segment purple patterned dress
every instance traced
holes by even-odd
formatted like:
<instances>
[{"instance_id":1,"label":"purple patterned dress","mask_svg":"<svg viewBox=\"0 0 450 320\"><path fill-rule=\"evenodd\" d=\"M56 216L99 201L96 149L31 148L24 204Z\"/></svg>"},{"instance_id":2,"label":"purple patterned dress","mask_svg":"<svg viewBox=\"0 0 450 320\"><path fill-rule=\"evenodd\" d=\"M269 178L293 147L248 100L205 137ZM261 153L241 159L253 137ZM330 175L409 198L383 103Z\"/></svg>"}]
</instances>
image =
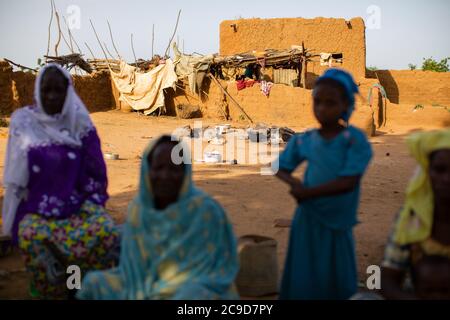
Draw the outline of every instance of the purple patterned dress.
<instances>
[{"instance_id":1,"label":"purple patterned dress","mask_svg":"<svg viewBox=\"0 0 450 320\"><path fill-rule=\"evenodd\" d=\"M99 137L93 127L82 140L82 147L73 147L65 145L53 145L31 148L28 152L28 163L29 177L27 198L20 203L13 226L13 241L18 241L28 271L32 274L35 293L41 297L48 298L64 297L67 292L64 275L66 270L62 264L76 264L84 271L111 267L115 260L113 254L118 244L118 233L111 218L103 208L108 197L106 167L101 153ZM45 241L52 243L62 256L57 260Z\"/></svg>"},{"instance_id":2,"label":"purple patterned dress","mask_svg":"<svg viewBox=\"0 0 450 320\"><path fill-rule=\"evenodd\" d=\"M115 261L118 245L118 232L111 217L105 212L104 205L108 198L106 166L101 152L100 141L87 109L75 91L71 75L67 70L56 64L48 64L41 69L35 81L34 104L16 110L11 117L3 178L4 194L2 209L2 234L12 235L13 243L18 244L24 258L27 270L32 274L32 295L47 298L66 298L68 293L65 279L67 266L77 264L84 275L87 270L109 268ZM60 113L49 115L44 109L41 99L41 83L44 75L49 68L56 69L67 79L68 83L64 104Z\"/></svg>"}]
</instances>

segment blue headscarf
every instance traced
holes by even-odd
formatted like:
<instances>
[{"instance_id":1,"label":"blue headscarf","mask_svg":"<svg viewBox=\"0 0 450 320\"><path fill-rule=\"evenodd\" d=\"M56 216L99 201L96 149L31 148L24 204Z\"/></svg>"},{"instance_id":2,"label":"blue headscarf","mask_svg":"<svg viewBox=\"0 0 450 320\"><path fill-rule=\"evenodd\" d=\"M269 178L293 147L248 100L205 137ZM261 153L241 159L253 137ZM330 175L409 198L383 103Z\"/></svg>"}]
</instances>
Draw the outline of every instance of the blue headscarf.
<instances>
[{"instance_id":1,"label":"blue headscarf","mask_svg":"<svg viewBox=\"0 0 450 320\"><path fill-rule=\"evenodd\" d=\"M324 74L317 79L317 82L319 82L326 79L330 79L335 81L342 85L345 90L345 93L349 103L347 110L343 113L341 117L344 121L348 122L354 110L355 104L355 94L359 92L358 87L353 78L351 74L341 69L335 68L331 68L326 70Z\"/></svg>"},{"instance_id":2,"label":"blue headscarf","mask_svg":"<svg viewBox=\"0 0 450 320\"><path fill-rule=\"evenodd\" d=\"M124 228L119 267L105 271L95 271L87 274L82 283L82 288L76 297L83 299L237 299L238 297L233 284L239 268L237 249L237 242L230 223L222 207L208 195L194 186L192 179L192 165L184 162L185 173L183 183L177 201L161 211L156 209L149 174L151 167L146 159L158 143L160 139L156 139L147 147L142 156L139 191L129 206L128 215ZM177 147L182 146L184 159L190 158L187 147L180 143Z\"/></svg>"}]
</instances>

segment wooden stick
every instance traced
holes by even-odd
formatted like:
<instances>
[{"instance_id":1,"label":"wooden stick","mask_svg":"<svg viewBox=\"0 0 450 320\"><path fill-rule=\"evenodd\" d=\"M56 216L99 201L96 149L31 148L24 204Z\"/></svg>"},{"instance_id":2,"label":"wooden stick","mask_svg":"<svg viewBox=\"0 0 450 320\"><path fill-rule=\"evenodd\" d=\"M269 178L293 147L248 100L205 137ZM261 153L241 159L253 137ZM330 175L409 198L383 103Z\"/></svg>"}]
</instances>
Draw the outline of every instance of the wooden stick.
<instances>
[{"instance_id":1,"label":"wooden stick","mask_svg":"<svg viewBox=\"0 0 450 320\"><path fill-rule=\"evenodd\" d=\"M71 52L72 53L74 53L73 48L74 47L70 44L69 43L64 35L64 34L61 29L60 19L59 14L57 10L56 5L54 2L54 0L52 0L53 2L54 9L57 22L58 32L58 41L55 47L55 52L57 57L58 56L57 51L57 47L59 46L61 38L61 36L63 40L68 48Z\"/></svg>"},{"instance_id":2,"label":"wooden stick","mask_svg":"<svg viewBox=\"0 0 450 320\"><path fill-rule=\"evenodd\" d=\"M164 57L167 57L167 54L170 48L171 42L172 42L177 30L178 25L181 12L181 8L178 13L177 19L174 31L171 38L170 39L169 43L164 54Z\"/></svg>"},{"instance_id":3,"label":"wooden stick","mask_svg":"<svg viewBox=\"0 0 450 320\"><path fill-rule=\"evenodd\" d=\"M69 37L70 48L72 53L74 53L73 44L73 42L70 30L71 29L67 28ZM63 19L64 21L64 17L63 15Z\"/></svg>"},{"instance_id":4,"label":"wooden stick","mask_svg":"<svg viewBox=\"0 0 450 320\"><path fill-rule=\"evenodd\" d=\"M54 11L53 10L53 2L54 1L50 0L51 6L51 16L48 28L48 42L46 55L48 55L49 54L50 46L51 31L51 27L53 18Z\"/></svg>"},{"instance_id":5,"label":"wooden stick","mask_svg":"<svg viewBox=\"0 0 450 320\"><path fill-rule=\"evenodd\" d=\"M105 44L107 43L103 43L104 46L107 52L110 56L113 60L114 58L114 57L108 49L107 45Z\"/></svg>"},{"instance_id":6,"label":"wooden stick","mask_svg":"<svg viewBox=\"0 0 450 320\"><path fill-rule=\"evenodd\" d=\"M131 33L131 46L135 62L136 68L138 67L137 65L137 61L134 48L133 41L133 33Z\"/></svg>"},{"instance_id":7,"label":"wooden stick","mask_svg":"<svg viewBox=\"0 0 450 320\"><path fill-rule=\"evenodd\" d=\"M82 52L80 48L75 39L75 38L71 32L70 31L70 36L78 50L79 53L82 54Z\"/></svg>"},{"instance_id":8,"label":"wooden stick","mask_svg":"<svg viewBox=\"0 0 450 320\"><path fill-rule=\"evenodd\" d=\"M57 21L58 31L58 39L56 44L55 45L55 55L58 56L58 48L61 38L61 30L60 26L59 15L56 9L56 6L53 0L53 3L55 7L55 16Z\"/></svg>"},{"instance_id":9,"label":"wooden stick","mask_svg":"<svg viewBox=\"0 0 450 320\"><path fill-rule=\"evenodd\" d=\"M54 10L57 22L58 32L58 39L55 49L56 56L58 56L57 51L57 47L59 46L61 38L61 36L63 40L68 48L71 52L72 53L74 53L72 44L70 45L61 29L60 19L59 14L57 10L56 5L54 2L54 0L52 0L53 2Z\"/></svg>"},{"instance_id":10,"label":"wooden stick","mask_svg":"<svg viewBox=\"0 0 450 320\"><path fill-rule=\"evenodd\" d=\"M95 57L93 52L86 42L84 42L85 46L87 47L91 54L94 60L95 60Z\"/></svg>"},{"instance_id":11,"label":"wooden stick","mask_svg":"<svg viewBox=\"0 0 450 320\"><path fill-rule=\"evenodd\" d=\"M221 89L231 100L240 110L246 117L250 122L252 124L254 123L252 119L250 117L245 111L233 97L225 90L217 79L210 73L209 72L209 76Z\"/></svg>"},{"instance_id":12,"label":"wooden stick","mask_svg":"<svg viewBox=\"0 0 450 320\"><path fill-rule=\"evenodd\" d=\"M122 60L121 56L118 51L115 45L115 42L114 41L112 32L109 21L107 19L107 22L110 34L111 39L113 46L114 49L116 53L120 60L121 58Z\"/></svg>"},{"instance_id":13,"label":"wooden stick","mask_svg":"<svg viewBox=\"0 0 450 320\"><path fill-rule=\"evenodd\" d=\"M63 16L63 20L67 28L70 40L71 45L73 40L73 42L77 48L80 54L82 54L81 50L76 41L75 38L70 30L70 29L66 20L65 16Z\"/></svg>"},{"instance_id":14,"label":"wooden stick","mask_svg":"<svg viewBox=\"0 0 450 320\"><path fill-rule=\"evenodd\" d=\"M103 47L96 31L91 19L89 21L97 39L98 43L102 50L104 54L106 60L108 61L107 55L104 49L103 48Z\"/></svg>"},{"instance_id":15,"label":"wooden stick","mask_svg":"<svg viewBox=\"0 0 450 320\"><path fill-rule=\"evenodd\" d=\"M197 99L199 99L198 98L194 96L183 87L179 85L176 82L176 87L184 92L185 96L186 96L190 95L192 98ZM223 109L219 107L218 109L220 110L226 120L230 119ZM209 95L203 90L200 91L207 96L209 99Z\"/></svg>"},{"instance_id":16,"label":"wooden stick","mask_svg":"<svg viewBox=\"0 0 450 320\"><path fill-rule=\"evenodd\" d=\"M152 30L152 49L151 53L152 51L152 58L151 56L152 60L154 56L154 29L155 25L153 23Z\"/></svg>"},{"instance_id":17,"label":"wooden stick","mask_svg":"<svg viewBox=\"0 0 450 320\"><path fill-rule=\"evenodd\" d=\"M70 45L66 38L63 31L61 30L60 19L59 14L56 8L56 4L54 4L55 8L55 13L57 20L57 24L59 33L59 37L61 37L71 53L75 53L73 49L72 41L70 37L70 31L68 28L69 32L69 35ZM64 16L63 17L64 19Z\"/></svg>"},{"instance_id":18,"label":"wooden stick","mask_svg":"<svg viewBox=\"0 0 450 320\"><path fill-rule=\"evenodd\" d=\"M306 83L307 67L307 63L306 58L307 57L303 56L301 61L302 61L301 79L302 87L306 89ZM304 43L302 40L302 52L305 52Z\"/></svg>"},{"instance_id":19,"label":"wooden stick","mask_svg":"<svg viewBox=\"0 0 450 320\"><path fill-rule=\"evenodd\" d=\"M17 67L29 70L36 72L39 70L31 68L15 63L12 61L6 58L4 58L4 60L13 65L17 66Z\"/></svg>"}]
</instances>

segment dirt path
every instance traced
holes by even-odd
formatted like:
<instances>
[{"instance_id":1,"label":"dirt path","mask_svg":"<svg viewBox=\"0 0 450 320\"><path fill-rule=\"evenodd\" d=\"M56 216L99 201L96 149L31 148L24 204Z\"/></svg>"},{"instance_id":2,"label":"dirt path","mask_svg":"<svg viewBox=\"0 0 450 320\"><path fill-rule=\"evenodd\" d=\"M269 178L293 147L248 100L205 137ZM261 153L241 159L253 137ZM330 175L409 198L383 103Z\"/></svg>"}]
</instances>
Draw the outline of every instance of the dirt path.
<instances>
[{"instance_id":1,"label":"dirt path","mask_svg":"<svg viewBox=\"0 0 450 320\"><path fill-rule=\"evenodd\" d=\"M281 273L287 246L289 228L275 228L273 222L277 218L290 218L294 211L295 203L288 193L288 188L273 177L260 175L260 165L218 165L194 164L194 179L198 187L202 188L216 198L224 207L228 213L238 236L246 234L259 234L275 238L278 242L278 254ZM358 267L360 280L365 281L367 266L379 263L382 256L383 248L393 219L403 200L403 192L415 166L414 162L408 155L403 139L410 129L403 127L390 127L371 139L375 155L368 171L362 182L362 194L359 212L360 223L356 228ZM151 137L155 137L162 133L170 133L174 128L192 123L192 121L169 118L149 118L132 114L125 114L115 111L91 114L101 137L103 151L118 152L122 160L115 161L107 160L110 199L107 206L114 218L121 223L124 219L128 203L136 192L141 152ZM27 279L20 257L16 253L7 257L0 258L0 270L5 270L10 273L5 275L0 274L0 298L27 298ZM3 163L7 138L5 129L0 129L0 179L3 172ZM203 124L214 124L212 120L203 120ZM298 174L302 173L305 168L300 168Z\"/></svg>"}]
</instances>

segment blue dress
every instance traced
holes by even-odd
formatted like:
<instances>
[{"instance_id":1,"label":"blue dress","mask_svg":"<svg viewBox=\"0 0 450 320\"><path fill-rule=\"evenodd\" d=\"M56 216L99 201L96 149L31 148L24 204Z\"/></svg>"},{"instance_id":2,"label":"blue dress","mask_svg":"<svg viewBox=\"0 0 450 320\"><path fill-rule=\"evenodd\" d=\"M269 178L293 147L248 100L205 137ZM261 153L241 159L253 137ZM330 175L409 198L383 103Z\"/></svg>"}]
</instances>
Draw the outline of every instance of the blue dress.
<instances>
[{"instance_id":1,"label":"blue dress","mask_svg":"<svg viewBox=\"0 0 450 320\"><path fill-rule=\"evenodd\" d=\"M234 285L234 281L239 270L239 260L237 250L237 243L232 226L223 208L207 194L195 187L192 178L192 164L184 163L185 173L183 183L177 200L164 209L156 209L153 189L149 177L152 168L147 159L159 140L155 139L146 149L142 157L139 189L137 195L130 204L126 223L123 225L119 266L108 270L90 272L83 278L82 289L77 292L77 299L96 300L116 300L169 299L180 300L239 299L238 294ZM184 142L181 146L186 158L189 150Z\"/></svg>"},{"instance_id":2,"label":"blue dress","mask_svg":"<svg viewBox=\"0 0 450 320\"><path fill-rule=\"evenodd\" d=\"M347 299L357 291L357 275L354 240L352 230L353 226L357 223L357 210L360 193L360 184L352 191L337 195L315 198L304 201L297 207L292 224L289 245L281 287L280 299ZM305 187L315 187L331 181L341 177L363 175L372 156L371 146L363 132L353 126L349 126L332 139L326 139L322 137L317 129L292 137L279 159L279 168L291 172L304 161L308 163L303 182Z\"/></svg>"}]
</instances>

